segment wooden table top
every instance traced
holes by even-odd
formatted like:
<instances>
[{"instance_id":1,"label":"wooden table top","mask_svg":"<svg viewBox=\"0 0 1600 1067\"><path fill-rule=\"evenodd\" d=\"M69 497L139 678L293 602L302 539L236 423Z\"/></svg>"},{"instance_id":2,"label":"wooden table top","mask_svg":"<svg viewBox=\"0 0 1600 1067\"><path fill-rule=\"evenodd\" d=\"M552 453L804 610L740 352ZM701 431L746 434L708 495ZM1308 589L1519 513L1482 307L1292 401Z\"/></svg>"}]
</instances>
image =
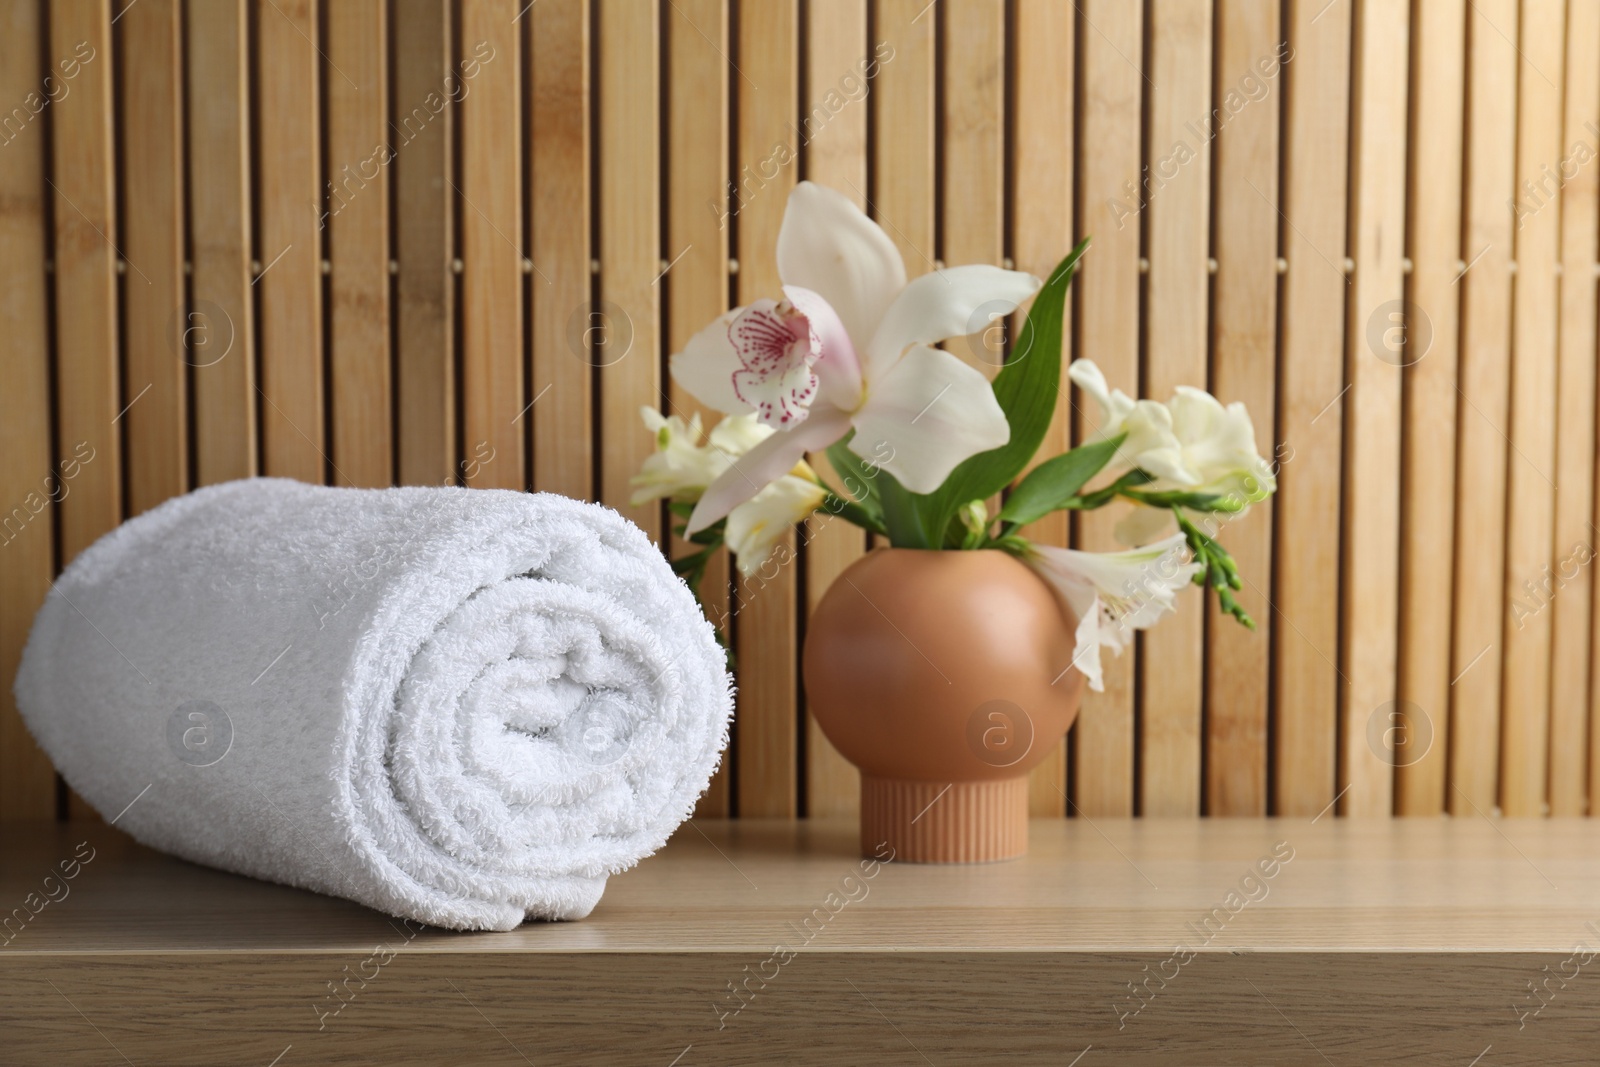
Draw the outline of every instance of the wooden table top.
<instances>
[{"instance_id":1,"label":"wooden table top","mask_svg":"<svg viewBox=\"0 0 1600 1067\"><path fill-rule=\"evenodd\" d=\"M1075 820L1034 822L1028 858L985 866L862 865L851 824L701 821L683 827L662 852L614 879L592 917L579 923L529 923L510 933L418 932L355 904L190 865L136 846L107 824L9 826L0 833L0 908L18 908L62 859L86 856L65 897L43 907L0 947L0 1063L24 1065L436 1065L440 1063L694 1066L720 1064L1048 1064L1058 1067L1410 1063L1486 1067L1594 1062L1600 983L1600 821L1350 820Z\"/></svg>"},{"instance_id":2,"label":"wooden table top","mask_svg":"<svg viewBox=\"0 0 1600 1067\"><path fill-rule=\"evenodd\" d=\"M1600 946L1600 820L1305 820L1038 820L1032 824L1032 852L1021 860L978 866L871 865L857 854L853 823L699 821L682 827L663 851L613 879L591 918L575 923L530 923L511 933L423 932L410 945L422 952L764 952L821 908L826 928L807 943L811 952L924 951L1086 952L1153 951L1204 941L1203 951L1563 952L1584 936ZM97 824L15 824L0 829L0 902L16 906L85 840L94 851L62 901L50 903L1 951L22 954L233 951L350 953L393 933L389 918L355 904L195 866L139 847L112 827Z\"/></svg>"}]
</instances>

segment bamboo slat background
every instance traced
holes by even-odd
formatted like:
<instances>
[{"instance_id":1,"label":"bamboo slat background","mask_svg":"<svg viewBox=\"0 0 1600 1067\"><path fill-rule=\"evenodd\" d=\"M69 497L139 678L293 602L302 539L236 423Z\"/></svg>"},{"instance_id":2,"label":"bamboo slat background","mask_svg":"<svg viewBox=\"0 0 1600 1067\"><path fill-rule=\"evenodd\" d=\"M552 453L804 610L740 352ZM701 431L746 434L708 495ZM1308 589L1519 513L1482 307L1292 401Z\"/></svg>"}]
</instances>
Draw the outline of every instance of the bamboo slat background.
<instances>
[{"instance_id":1,"label":"bamboo slat background","mask_svg":"<svg viewBox=\"0 0 1600 1067\"><path fill-rule=\"evenodd\" d=\"M687 417L699 409L665 374L665 357L726 308L777 291L773 247L789 186L806 177L838 188L884 225L914 276L947 263L1009 263L1043 275L1080 234L1095 238L1068 311L1073 354L1096 359L1114 386L1156 397L1189 383L1247 403L1282 492L1224 533L1242 565L1257 631L1240 630L1194 597L1120 659L1031 783L1036 814L1581 814L1600 796L1600 700L1593 684L1597 298L1600 198L1600 0L286 0L0 0L0 670L8 684L35 609L61 566L116 523L196 486L259 473L357 486L454 483L562 492L614 505L659 539L669 527L660 507L630 508L627 479L652 445L636 417L642 403ZM714 565L704 599L739 651L739 704L733 746L701 808L706 814L787 817L854 812L856 776L809 718L797 669L807 616L837 574L869 546L856 528L818 518L786 538L773 565L752 579ZM8 693L0 701L0 819L65 815L72 803L20 725ZM1052 542L1113 548L1114 515L1041 519L1033 535ZM1049 438L1058 448L1093 431L1095 415L1066 391ZM948 347L992 373L1003 350L977 337Z\"/></svg>"}]
</instances>

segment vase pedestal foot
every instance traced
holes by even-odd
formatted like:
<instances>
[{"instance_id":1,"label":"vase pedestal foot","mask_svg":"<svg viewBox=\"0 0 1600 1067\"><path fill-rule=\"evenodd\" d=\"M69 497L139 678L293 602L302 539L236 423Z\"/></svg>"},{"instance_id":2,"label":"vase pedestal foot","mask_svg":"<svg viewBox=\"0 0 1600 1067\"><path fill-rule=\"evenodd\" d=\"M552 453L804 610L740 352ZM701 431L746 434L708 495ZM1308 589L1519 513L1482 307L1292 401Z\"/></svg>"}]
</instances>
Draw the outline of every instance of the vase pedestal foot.
<instances>
[{"instance_id":1,"label":"vase pedestal foot","mask_svg":"<svg viewBox=\"0 0 1600 1067\"><path fill-rule=\"evenodd\" d=\"M922 863L977 863L1011 859L1026 854L1028 846L1028 778L953 783L879 778L861 775L861 847L864 856L886 859L890 848L895 861Z\"/></svg>"}]
</instances>

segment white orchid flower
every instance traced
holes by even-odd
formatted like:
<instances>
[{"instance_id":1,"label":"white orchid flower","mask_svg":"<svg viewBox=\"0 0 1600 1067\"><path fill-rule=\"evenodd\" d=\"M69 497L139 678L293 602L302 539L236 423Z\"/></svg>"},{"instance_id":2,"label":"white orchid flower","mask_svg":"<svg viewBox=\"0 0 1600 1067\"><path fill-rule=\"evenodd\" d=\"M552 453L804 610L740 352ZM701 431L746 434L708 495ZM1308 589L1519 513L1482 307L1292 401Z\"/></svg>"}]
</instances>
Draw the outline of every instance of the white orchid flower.
<instances>
[{"instance_id":1,"label":"white orchid flower","mask_svg":"<svg viewBox=\"0 0 1600 1067\"><path fill-rule=\"evenodd\" d=\"M1110 553L1096 553L1034 544L1023 557L1055 590L1079 619L1072 665L1084 674L1092 691L1104 691L1099 647L1106 646L1119 654L1133 630L1152 627L1162 615L1175 609L1175 592L1189 584L1201 565L1189 560L1186 539L1180 534L1142 548Z\"/></svg>"},{"instance_id":2,"label":"white orchid flower","mask_svg":"<svg viewBox=\"0 0 1600 1067\"><path fill-rule=\"evenodd\" d=\"M709 443L702 444L701 416L697 413L686 424L680 416L664 416L658 410L645 406L639 410L645 426L655 435L657 451L645 459L638 474L629 480L635 490L629 502L636 506L661 498L687 501L698 499L707 487L742 455L772 433L771 429L758 423L751 415L723 418L711 431Z\"/></svg>"},{"instance_id":3,"label":"white orchid flower","mask_svg":"<svg viewBox=\"0 0 1600 1067\"><path fill-rule=\"evenodd\" d=\"M804 474L793 473L784 475L764 488L752 498L734 507L728 515L723 538L735 556L739 571L746 577L751 577L770 556L778 540L797 523L803 520L823 504L826 492L807 465Z\"/></svg>"},{"instance_id":4,"label":"white orchid flower","mask_svg":"<svg viewBox=\"0 0 1600 1067\"><path fill-rule=\"evenodd\" d=\"M1252 421L1244 405L1238 402L1225 406L1205 390L1180 385L1169 403L1131 399L1119 391L1108 390L1102 373L1090 360L1077 360L1069 367L1068 376L1101 406L1103 419L1094 439L1101 440L1127 433L1114 463L1123 469L1138 467L1156 478L1142 489L1155 492L1178 490L1221 497L1227 506L1214 514L1236 516L1276 491L1276 481L1271 466L1257 451ZM1170 527L1173 518L1168 510L1136 507L1117 525L1117 538L1125 543L1139 544L1161 535Z\"/></svg>"},{"instance_id":5,"label":"white orchid flower","mask_svg":"<svg viewBox=\"0 0 1600 1067\"><path fill-rule=\"evenodd\" d=\"M1008 443L1011 430L984 374L931 344L978 331L1035 293L1042 283L1034 275L981 265L947 268L907 282L904 263L890 238L846 197L822 186L802 181L791 193L775 250L783 300L763 299L728 313L697 334L670 362L673 378L706 406L731 414L749 414L776 431L733 463L706 490L688 524L691 533L710 525L792 468L805 453L822 450L855 429L852 450L884 467L911 492L932 492L965 458Z\"/></svg>"}]
</instances>

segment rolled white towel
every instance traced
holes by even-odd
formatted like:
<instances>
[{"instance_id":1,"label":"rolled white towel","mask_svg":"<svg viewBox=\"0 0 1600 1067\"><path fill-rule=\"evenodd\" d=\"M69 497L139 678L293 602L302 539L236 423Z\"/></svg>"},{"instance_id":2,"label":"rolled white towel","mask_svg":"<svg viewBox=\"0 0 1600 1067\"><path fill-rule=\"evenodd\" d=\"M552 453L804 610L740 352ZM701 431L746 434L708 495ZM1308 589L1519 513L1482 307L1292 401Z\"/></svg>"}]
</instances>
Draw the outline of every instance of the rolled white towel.
<instances>
[{"instance_id":1,"label":"rolled white towel","mask_svg":"<svg viewBox=\"0 0 1600 1067\"><path fill-rule=\"evenodd\" d=\"M251 479L198 490L127 522L83 552L61 576L35 621L14 689L26 724L70 784L105 817L147 845L200 863L344 897L427 924L462 929L512 929L527 918L581 919L598 903L606 878L655 851L690 813L725 748L732 699L722 651L692 595L640 529L606 508L551 495L451 488L333 489L277 479Z\"/></svg>"}]
</instances>

